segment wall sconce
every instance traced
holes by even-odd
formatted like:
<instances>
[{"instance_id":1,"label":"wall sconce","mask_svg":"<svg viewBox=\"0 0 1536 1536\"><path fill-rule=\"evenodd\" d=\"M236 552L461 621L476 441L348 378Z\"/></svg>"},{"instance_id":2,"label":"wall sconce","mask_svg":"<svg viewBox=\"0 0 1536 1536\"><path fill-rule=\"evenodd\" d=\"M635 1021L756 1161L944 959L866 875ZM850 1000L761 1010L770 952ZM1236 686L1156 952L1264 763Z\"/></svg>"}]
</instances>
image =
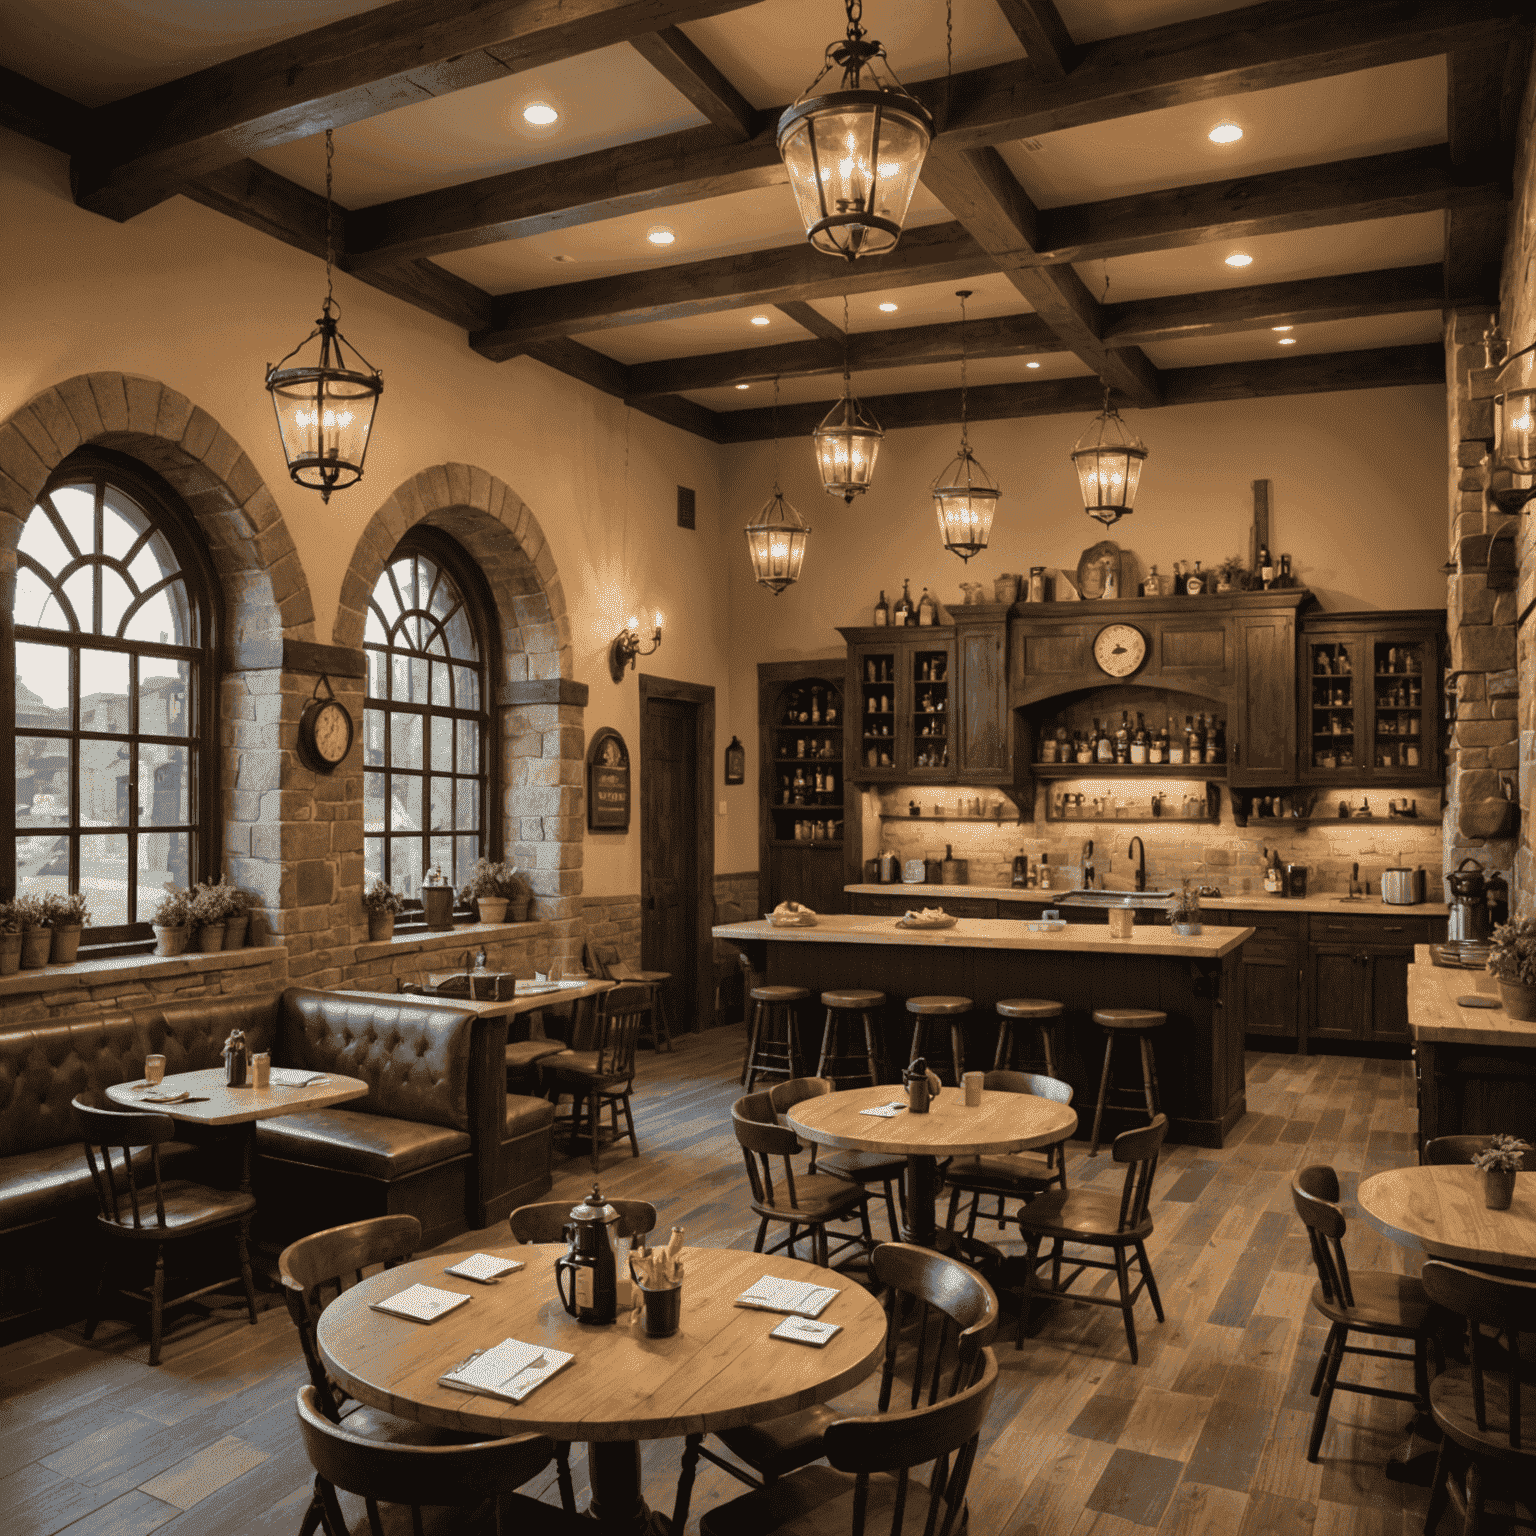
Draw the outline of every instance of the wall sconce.
<instances>
[{"instance_id":1,"label":"wall sconce","mask_svg":"<svg viewBox=\"0 0 1536 1536\"><path fill-rule=\"evenodd\" d=\"M649 655L658 650L662 639L663 615L659 610L655 615L655 628L649 648L641 649L638 618L634 615L629 618L625 627L615 636L610 645L609 658L610 675L615 683L621 682L626 669L634 667L636 657Z\"/></svg>"},{"instance_id":2,"label":"wall sconce","mask_svg":"<svg viewBox=\"0 0 1536 1536\"><path fill-rule=\"evenodd\" d=\"M745 783L745 749L734 734L724 754L724 781L726 785L740 785Z\"/></svg>"},{"instance_id":3,"label":"wall sconce","mask_svg":"<svg viewBox=\"0 0 1536 1536\"><path fill-rule=\"evenodd\" d=\"M1536 495L1536 393L1536 342L1506 357L1507 345L1495 321L1484 335L1486 365L1499 367L1494 398L1495 430L1494 469L1508 472L1513 482L1517 476L1525 483L1490 488L1489 497L1503 513L1519 513Z\"/></svg>"}]
</instances>

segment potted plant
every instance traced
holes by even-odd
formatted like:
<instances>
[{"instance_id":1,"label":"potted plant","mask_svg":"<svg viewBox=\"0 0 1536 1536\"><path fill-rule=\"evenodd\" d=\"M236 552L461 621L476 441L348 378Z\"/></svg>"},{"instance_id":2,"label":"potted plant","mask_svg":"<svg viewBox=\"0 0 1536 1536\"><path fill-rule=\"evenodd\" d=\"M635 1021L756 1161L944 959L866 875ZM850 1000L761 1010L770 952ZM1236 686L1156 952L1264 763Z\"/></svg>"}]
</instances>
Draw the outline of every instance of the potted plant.
<instances>
[{"instance_id":1,"label":"potted plant","mask_svg":"<svg viewBox=\"0 0 1536 1536\"><path fill-rule=\"evenodd\" d=\"M1483 1172L1485 1206L1491 1210L1507 1210L1512 1203L1515 1187L1515 1175L1523 1168L1523 1154L1531 1150L1530 1145L1513 1136L1495 1133L1484 1150L1474 1155L1470 1161Z\"/></svg>"},{"instance_id":2,"label":"potted plant","mask_svg":"<svg viewBox=\"0 0 1536 1536\"><path fill-rule=\"evenodd\" d=\"M223 947L226 917L228 912L228 888L220 884L200 882L191 890L190 917L195 947L205 953L217 952Z\"/></svg>"},{"instance_id":3,"label":"potted plant","mask_svg":"<svg viewBox=\"0 0 1536 1536\"><path fill-rule=\"evenodd\" d=\"M508 902L520 894L520 882L516 867L509 863L495 863L482 858L477 860L460 894L462 901L476 901L479 909L479 920L483 923L500 923L506 921Z\"/></svg>"},{"instance_id":4,"label":"potted plant","mask_svg":"<svg viewBox=\"0 0 1536 1536\"><path fill-rule=\"evenodd\" d=\"M55 898L43 898L28 894L16 898L12 905L19 920L23 939L20 956L20 968L32 969L45 967L48 962L52 946L52 932L49 926L49 902Z\"/></svg>"},{"instance_id":5,"label":"potted plant","mask_svg":"<svg viewBox=\"0 0 1536 1536\"><path fill-rule=\"evenodd\" d=\"M168 883L163 888L165 892L156 907L151 918L156 940L155 955L162 957L173 957L181 954L186 950L189 938L191 897L189 892Z\"/></svg>"},{"instance_id":6,"label":"potted plant","mask_svg":"<svg viewBox=\"0 0 1536 1536\"><path fill-rule=\"evenodd\" d=\"M402 896L380 877L376 878L364 888L363 900L367 915L370 942L384 942L392 939L396 915L403 911L405 903Z\"/></svg>"},{"instance_id":7,"label":"potted plant","mask_svg":"<svg viewBox=\"0 0 1536 1536\"><path fill-rule=\"evenodd\" d=\"M226 950L240 948L245 945L249 926L251 908L257 903L254 894L231 884L223 877L219 886L227 893L225 898L228 909L225 920L225 930L223 946Z\"/></svg>"},{"instance_id":8,"label":"potted plant","mask_svg":"<svg viewBox=\"0 0 1536 1536\"><path fill-rule=\"evenodd\" d=\"M1536 1022L1536 917L1518 917L1494 929L1491 939L1491 948L1485 968L1497 978L1504 1009L1511 1019L1524 1022Z\"/></svg>"},{"instance_id":9,"label":"potted plant","mask_svg":"<svg viewBox=\"0 0 1536 1536\"><path fill-rule=\"evenodd\" d=\"M22 923L14 902L0 902L0 976L13 974L19 969L22 944Z\"/></svg>"},{"instance_id":10,"label":"potted plant","mask_svg":"<svg viewBox=\"0 0 1536 1536\"><path fill-rule=\"evenodd\" d=\"M1181 891L1173 896L1168 907L1168 918L1176 935L1185 936L1199 936L1203 930L1198 892L1191 890L1189 880L1184 880Z\"/></svg>"},{"instance_id":11,"label":"potted plant","mask_svg":"<svg viewBox=\"0 0 1536 1536\"><path fill-rule=\"evenodd\" d=\"M89 921L90 914L83 894L77 892L67 896L51 898L48 912L49 926L52 932L51 949L51 964L71 964L76 960L83 926Z\"/></svg>"},{"instance_id":12,"label":"potted plant","mask_svg":"<svg viewBox=\"0 0 1536 1536\"><path fill-rule=\"evenodd\" d=\"M1247 586L1247 568L1245 563L1238 555L1230 555L1217 567L1215 591L1219 594L1245 590Z\"/></svg>"}]
</instances>

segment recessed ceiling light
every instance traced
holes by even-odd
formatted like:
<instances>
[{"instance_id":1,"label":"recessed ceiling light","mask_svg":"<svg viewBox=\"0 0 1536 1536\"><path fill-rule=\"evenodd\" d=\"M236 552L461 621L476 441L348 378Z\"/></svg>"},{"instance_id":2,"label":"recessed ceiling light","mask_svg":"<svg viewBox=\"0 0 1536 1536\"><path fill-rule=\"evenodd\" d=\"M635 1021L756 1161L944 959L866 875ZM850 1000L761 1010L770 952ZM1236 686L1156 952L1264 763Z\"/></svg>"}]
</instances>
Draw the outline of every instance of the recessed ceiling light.
<instances>
[{"instance_id":1,"label":"recessed ceiling light","mask_svg":"<svg viewBox=\"0 0 1536 1536\"><path fill-rule=\"evenodd\" d=\"M1282 333L1289 332L1295 328L1291 325L1278 325L1271 328L1273 331Z\"/></svg>"},{"instance_id":2,"label":"recessed ceiling light","mask_svg":"<svg viewBox=\"0 0 1536 1536\"><path fill-rule=\"evenodd\" d=\"M544 101L533 101L523 109L522 116L527 123L533 126L549 126L558 121L559 113L554 107Z\"/></svg>"},{"instance_id":3,"label":"recessed ceiling light","mask_svg":"<svg viewBox=\"0 0 1536 1536\"><path fill-rule=\"evenodd\" d=\"M1288 336L1283 336L1279 338L1278 345L1297 345L1296 338Z\"/></svg>"},{"instance_id":4,"label":"recessed ceiling light","mask_svg":"<svg viewBox=\"0 0 1536 1536\"><path fill-rule=\"evenodd\" d=\"M1226 144L1236 142L1243 137L1243 129L1234 123L1224 122L1217 125L1209 132L1208 137L1211 142L1218 144Z\"/></svg>"},{"instance_id":5,"label":"recessed ceiling light","mask_svg":"<svg viewBox=\"0 0 1536 1536\"><path fill-rule=\"evenodd\" d=\"M1029 369L1038 369L1042 365L1037 361L1028 361L1025 366Z\"/></svg>"},{"instance_id":6,"label":"recessed ceiling light","mask_svg":"<svg viewBox=\"0 0 1536 1536\"><path fill-rule=\"evenodd\" d=\"M1225 259L1225 264L1235 268L1241 268L1246 267L1252 263L1253 258L1249 254L1239 252L1228 255Z\"/></svg>"},{"instance_id":7,"label":"recessed ceiling light","mask_svg":"<svg viewBox=\"0 0 1536 1536\"><path fill-rule=\"evenodd\" d=\"M893 302L887 301L879 304L879 311L887 313L897 312L898 305Z\"/></svg>"},{"instance_id":8,"label":"recessed ceiling light","mask_svg":"<svg viewBox=\"0 0 1536 1536\"><path fill-rule=\"evenodd\" d=\"M676 235L669 227L657 225L647 231L646 239L652 244L658 246L668 246L675 242Z\"/></svg>"},{"instance_id":9,"label":"recessed ceiling light","mask_svg":"<svg viewBox=\"0 0 1536 1536\"><path fill-rule=\"evenodd\" d=\"M738 390L744 391L750 388L750 385L746 383L739 383L734 387Z\"/></svg>"},{"instance_id":10,"label":"recessed ceiling light","mask_svg":"<svg viewBox=\"0 0 1536 1536\"><path fill-rule=\"evenodd\" d=\"M750 318L752 325L761 327L769 325L770 321L770 317L763 315L757 315Z\"/></svg>"}]
</instances>

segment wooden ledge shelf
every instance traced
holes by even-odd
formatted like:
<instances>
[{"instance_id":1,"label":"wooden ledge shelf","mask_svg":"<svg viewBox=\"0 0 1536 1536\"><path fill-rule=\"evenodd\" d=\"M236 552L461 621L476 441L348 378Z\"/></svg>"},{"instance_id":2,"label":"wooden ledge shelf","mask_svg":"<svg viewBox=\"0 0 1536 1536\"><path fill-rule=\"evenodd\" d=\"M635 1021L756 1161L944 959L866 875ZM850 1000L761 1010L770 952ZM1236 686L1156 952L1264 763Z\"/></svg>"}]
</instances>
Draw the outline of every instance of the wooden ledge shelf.
<instances>
[{"instance_id":1,"label":"wooden ledge shelf","mask_svg":"<svg viewBox=\"0 0 1536 1536\"><path fill-rule=\"evenodd\" d=\"M915 816L906 812L886 813L882 812L879 817L880 821L933 823L937 822L974 823L998 826L1024 825L1026 819L1020 812L1014 816L938 815L925 815Z\"/></svg>"},{"instance_id":2,"label":"wooden ledge shelf","mask_svg":"<svg viewBox=\"0 0 1536 1536\"><path fill-rule=\"evenodd\" d=\"M1336 814L1304 817L1269 818L1235 816L1237 826L1273 828L1298 827L1303 828L1318 825L1344 826L1357 825L1441 825L1442 812L1415 816L1357 816L1341 817Z\"/></svg>"},{"instance_id":3,"label":"wooden ledge shelf","mask_svg":"<svg viewBox=\"0 0 1536 1536\"><path fill-rule=\"evenodd\" d=\"M1224 779L1227 775L1227 764L1195 765L1057 764L1032 764L1029 771L1039 779L1085 778Z\"/></svg>"}]
</instances>

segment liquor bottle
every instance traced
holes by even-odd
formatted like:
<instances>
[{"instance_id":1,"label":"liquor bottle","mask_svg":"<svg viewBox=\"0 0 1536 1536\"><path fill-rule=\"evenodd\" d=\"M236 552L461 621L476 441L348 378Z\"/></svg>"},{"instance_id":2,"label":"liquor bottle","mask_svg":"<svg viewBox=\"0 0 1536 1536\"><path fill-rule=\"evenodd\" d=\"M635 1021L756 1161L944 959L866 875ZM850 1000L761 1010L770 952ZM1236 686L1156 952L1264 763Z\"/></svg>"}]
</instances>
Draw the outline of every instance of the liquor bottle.
<instances>
[{"instance_id":1,"label":"liquor bottle","mask_svg":"<svg viewBox=\"0 0 1536 1536\"><path fill-rule=\"evenodd\" d=\"M1179 596L1187 594L1187 580L1184 568L1184 562L1176 560L1173 565L1174 575L1174 584L1173 595Z\"/></svg>"},{"instance_id":2,"label":"liquor bottle","mask_svg":"<svg viewBox=\"0 0 1536 1536\"><path fill-rule=\"evenodd\" d=\"M887 601L885 591L881 590L878 601L874 608L873 619L874 626L882 627L889 626L891 619L890 607Z\"/></svg>"},{"instance_id":3,"label":"liquor bottle","mask_svg":"<svg viewBox=\"0 0 1536 1536\"><path fill-rule=\"evenodd\" d=\"M1011 885L1016 888L1022 888L1027 887L1029 880L1029 862L1027 856L1022 848L1012 862Z\"/></svg>"},{"instance_id":4,"label":"liquor bottle","mask_svg":"<svg viewBox=\"0 0 1536 1536\"><path fill-rule=\"evenodd\" d=\"M1148 763L1155 765L1161 765L1167 762L1167 741L1166 734L1154 731L1149 737L1148 752Z\"/></svg>"},{"instance_id":5,"label":"liquor bottle","mask_svg":"<svg viewBox=\"0 0 1536 1536\"><path fill-rule=\"evenodd\" d=\"M1128 719L1128 712L1122 710L1122 722L1115 735L1113 759L1116 764L1125 764L1129 762L1130 742L1131 735Z\"/></svg>"},{"instance_id":6,"label":"liquor bottle","mask_svg":"<svg viewBox=\"0 0 1536 1536\"><path fill-rule=\"evenodd\" d=\"M1075 733L1075 762L1079 764L1087 764L1093 762L1093 745L1091 739L1086 737L1080 731Z\"/></svg>"},{"instance_id":7,"label":"liquor bottle","mask_svg":"<svg viewBox=\"0 0 1536 1536\"><path fill-rule=\"evenodd\" d=\"M1194 571L1186 577L1185 590L1187 595L1194 596L1200 595L1205 591L1206 580L1201 571L1201 562L1197 559L1194 563Z\"/></svg>"},{"instance_id":8,"label":"liquor bottle","mask_svg":"<svg viewBox=\"0 0 1536 1536\"><path fill-rule=\"evenodd\" d=\"M1274 583L1275 573L1273 562L1267 545L1261 544L1258 557L1259 573L1264 589L1270 589Z\"/></svg>"},{"instance_id":9,"label":"liquor bottle","mask_svg":"<svg viewBox=\"0 0 1536 1536\"><path fill-rule=\"evenodd\" d=\"M1199 765L1202 761L1198 736L1195 729L1192 715L1186 715L1185 730L1185 762L1189 765Z\"/></svg>"},{"instance_id":10,"label":"liquor bottle","mask_svg":"<svg viewBox=\"0 0 1536 1536\"><path fill-rule=\"evenodd\" d=\"M1283 554L1280 558L1280 567L1278 579L1278 585L1284 588L1292 588L1295 584L1292 572L1291 558L1290 554Z\"/></svg>"},{"instance_id":11,"label":"liquor bottle","mask_svg":"<svg viewBox=\"0 0 1536 1536\"><path fill-rule=\"evenodd\" d=\"M896 627L903 627L914 623L913 605L910 598L909 587L909 581L904 578L902 595L895 603L891 620Z\"/></svg>"},{"instance_id":12,"label":"liquor bottle","mask_svg":"<svg viewBox=\"0 0 1536 1536\"><path fill-rule=\"evenodd\" d=\"M1158 574L1157 567L1155 563L1150 567L1147 577L1140 585L1139 594L1143 597L1156 597L1161 595L1161 580Z\"/></svg>"},{"instance_id":13,"label":"liquor bottle","mask_svg":"<svg viewBox=\"0 0 1536 1536\"><path fill-rule=\"evenodd\" d=\"M918 605L918 623L922 626L931 626L937 624L937 603L929 593L928 589L924 586Z\"/></svg>"},{"instance_id":14,"label":"liquor bottle","mask_svg":"<svg viewBox=\"0 0 1536 1536\"><path fill-rule=\"evenodd\" d=\"M810 724L820 724L822 720L821 693L819 688L812 688L811 693Z\"/></svg>"},{"instance_id":15,"label":"liquor bottle","mask_svg":"<svg viewBox=\"0 0 1536 1536\"><path fill-rule=\"evenodd\" d=\"M1164 733L1166 745L1166 761L1171 765L1180 765L1184 764L1185 738L1175 729L1172 717L1169 717Z\"/></svg>"},{"instance_id":16,"label":"liquor bottle","mask_svg":"<svg viewBox=\"0 0 1536 1536\"><path fill-rule=\"evenodd\" d=\"M1213 764L1223 764L1226 760L1226 750L1225 733L1226 723L1224 719L1217 719L1208 744L1207 761Z\"/></svg>"},{"instance_id":17,"label":"liquor bottle","mask_svg":"<svg viewBox=\"0 0 1536 1536\"><path fill-rule=\"evenodd\" d=\"M1108 764L1114 762L1114 745L1112 737L1107 725L1101 730L1095 721L1097 741L1095 753L1095 762L1102 764Z\"/></svg>"},{"instance_id":18,"label":"liquor bottle","mask_svg":"<svg viewBox=\"0 0 1536 1536\"><path fill-rule=\"evenodd\" d=\"M1147 736L1141 714L1138 713L1136 729L1131 741L1130 750L1130 762L1134 765L1145 765L1148 761L1148 745Z\"/></svg>"},{"instance_id":19,"label":"liquor bottle","mask_svg":"<svg viewBox=\"0 0 1536 1536\"><path fill-rule=\"evenodd\" d=\"M1051 890L1051 873L1048 861L1048 854L1042 853L1039 859L1039 866L1038 885L1041 890Z\"/></svg>"},{"instance_id":20,"label":"liquor bottle","mask_svg":"<svg viewBox=\"0 0 1536 1536\"><path fill-rule=\"evenodd\" d=\"M1054 764L1057 760L1057 742L1053 733L1047 729L1042 735L1039 750L1039 761L1043 764Z\"/></svg>"}]
</instances>

